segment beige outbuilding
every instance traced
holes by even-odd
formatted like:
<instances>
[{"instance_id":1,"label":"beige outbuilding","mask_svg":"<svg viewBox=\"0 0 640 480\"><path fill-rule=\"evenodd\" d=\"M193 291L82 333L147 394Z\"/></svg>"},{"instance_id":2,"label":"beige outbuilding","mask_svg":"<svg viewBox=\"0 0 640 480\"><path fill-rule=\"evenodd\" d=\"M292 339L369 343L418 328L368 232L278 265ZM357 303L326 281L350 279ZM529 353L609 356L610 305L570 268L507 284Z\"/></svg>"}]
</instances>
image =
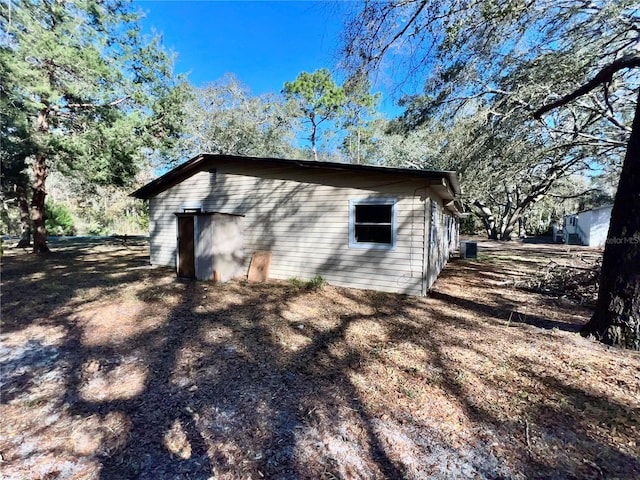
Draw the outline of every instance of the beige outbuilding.
<instances>
[{"instance_id":1,"label":"beige outbuilding","mask_svg":"<svg viewBox=\"0 0 640 480\"><path fill-rule=\"evenodd\" d=\"M419 295L426 294L457 244L460 188L455 172L407 169L336 163L206 154L201 154L184 163L131 194L149 201L150 229L150 260L153 265L174 266L180 276L202 279L224 280L247 275L253 254L268 252L270 258L269 277L277 279L297 278L307 280L319 275L332 285Z\"/></svg>"}]
</instances>

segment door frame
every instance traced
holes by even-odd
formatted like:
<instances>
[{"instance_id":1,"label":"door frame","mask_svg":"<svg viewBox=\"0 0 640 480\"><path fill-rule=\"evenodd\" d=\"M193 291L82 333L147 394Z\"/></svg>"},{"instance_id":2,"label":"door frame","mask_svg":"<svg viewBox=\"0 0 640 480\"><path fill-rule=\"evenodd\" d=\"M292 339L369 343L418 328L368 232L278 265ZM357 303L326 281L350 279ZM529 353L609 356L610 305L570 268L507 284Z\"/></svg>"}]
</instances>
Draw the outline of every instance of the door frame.
<instances>
[{"instance_id":1,"label":"door frame","mask_svg":"<svg viewBox=\"0 0 640 480\"><path fill-rule=\"evenodd\" d=\"M198 216L196 212L186 212L182 213L176 214L176 273L179 278L189 278L193 279L197 278L197 274L196 270L197 266L196 255L196 240L198 237L198 224L197 220ZM180 274L180 253L181 249L180 226L181 219L187 219L191 219L193 228L192 229L193 233L192 244L193 252L192 256L193 260L193 276L185 276Z\"/></svg>"}]
</instances>

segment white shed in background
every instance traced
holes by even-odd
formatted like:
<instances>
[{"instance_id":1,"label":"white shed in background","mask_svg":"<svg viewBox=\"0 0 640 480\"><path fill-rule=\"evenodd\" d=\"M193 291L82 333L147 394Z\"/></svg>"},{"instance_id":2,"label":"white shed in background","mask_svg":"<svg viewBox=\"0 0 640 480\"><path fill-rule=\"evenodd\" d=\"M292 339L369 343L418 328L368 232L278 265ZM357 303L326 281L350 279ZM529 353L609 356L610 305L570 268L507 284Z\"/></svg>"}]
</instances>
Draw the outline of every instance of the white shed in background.
<instances>
[{"instance_id":1,"label":"white shed in background","mask_svg":"<svg viewBox=\"0 0 640 480\"><path fill-rule=\"evenodd\" d=\"M608 232L612 208L610 205L600 207L565 216L563 224L564 240L566 244L575 244L594 247L602 247L605 245Z\"/></svg>"}]
</instances>

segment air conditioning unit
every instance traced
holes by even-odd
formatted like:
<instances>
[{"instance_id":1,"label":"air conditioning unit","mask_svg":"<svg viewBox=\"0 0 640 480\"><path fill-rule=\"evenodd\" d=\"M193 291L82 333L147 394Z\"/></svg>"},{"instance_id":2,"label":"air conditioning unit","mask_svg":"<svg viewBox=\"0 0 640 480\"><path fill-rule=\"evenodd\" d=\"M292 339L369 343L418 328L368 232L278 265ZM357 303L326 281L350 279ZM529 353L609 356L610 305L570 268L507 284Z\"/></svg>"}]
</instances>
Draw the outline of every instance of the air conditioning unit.
<instances>
[{"instance_id":1,"label":"air conditioning unit","mask_svg":"<svg viewBox=\"0 0 640 480\"><path fill-rule=\"evenodd\" d=\"M477 242L473 241L460 241L460 254L461 258L472 259L477 259Z\"/></svg>"}]
</instances>

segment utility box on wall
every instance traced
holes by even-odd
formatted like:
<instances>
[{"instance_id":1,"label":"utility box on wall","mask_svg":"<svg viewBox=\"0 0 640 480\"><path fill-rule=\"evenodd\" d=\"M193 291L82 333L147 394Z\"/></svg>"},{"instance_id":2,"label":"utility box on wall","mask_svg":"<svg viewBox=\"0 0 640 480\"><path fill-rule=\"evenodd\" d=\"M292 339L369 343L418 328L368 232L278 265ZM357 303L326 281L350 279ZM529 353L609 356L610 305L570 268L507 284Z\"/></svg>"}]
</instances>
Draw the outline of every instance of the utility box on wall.
<instances>
[{"instance_id":1,"label":"utility box on wall","mask_svg":"<svg viewBox=\"0 0 640 480\"><path fill-rule=\"evenodd\" d=\"M244 260L243 249L243 216L215 212L189 212L187 213L176 213L177 221L178 243L176 264L178 276L184 278L194 278L200 280L228 281L232 278L244 275L243 264Z\"/></svg>"}]
</instances>

